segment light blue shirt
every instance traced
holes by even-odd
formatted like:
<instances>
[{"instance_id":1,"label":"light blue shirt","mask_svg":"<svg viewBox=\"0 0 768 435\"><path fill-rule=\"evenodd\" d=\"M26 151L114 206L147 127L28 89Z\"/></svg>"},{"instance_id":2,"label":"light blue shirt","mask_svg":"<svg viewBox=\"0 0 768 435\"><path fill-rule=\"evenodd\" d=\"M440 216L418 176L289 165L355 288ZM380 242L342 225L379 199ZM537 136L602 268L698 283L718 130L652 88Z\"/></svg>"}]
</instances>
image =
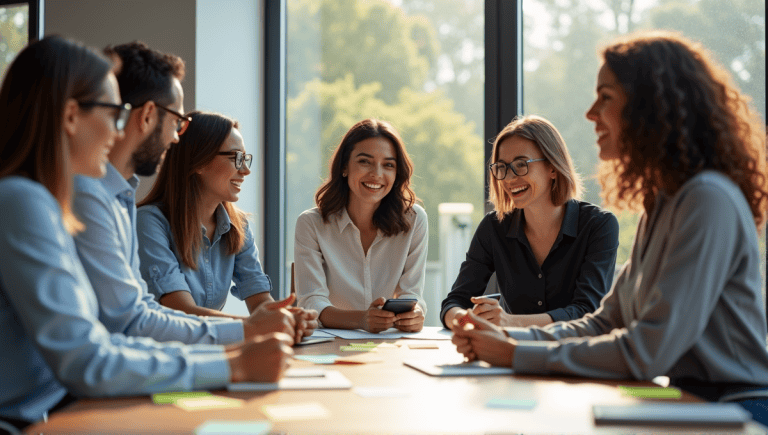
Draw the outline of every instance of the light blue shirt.
<instances>
[{"instance_id":1,"label":"light blue shirt","mask_svg":"<svg viewBox=\"0 0 768 435\"><path fill-rule=\"evenodd\" d=\"M183 263L177 250L168 220L156 205L145 205L138 210L137 225L141 274L148 284L149 291L159 299L162 295L177 291L185 291L190 292L197 306L218 310L224 306L229 292L240 300L272 289L271 282L262 270L250 225L246 221L246 237L242 248L237 254L230 254L224 235L232 228L231 220L223 206L219 206L216 211L216 226L212 239L207 238L205 227L201 227L202 241L200 251L196 259L197 270L191 269Z\"/></svg>"},{"instance_id":2,"label":"light blue shirt","mask_svg":"<svg viewBox=\"0 0 768 435\"><path fill-rule=\"evenodd\" d=\"M75 236L78 254L99 301L99 319L110 332L117 332L132 336L150 337L158 341L180 341L184 343L226 344L242 341L244 337L243 325L241 320L199 317L161 306L148 291L139 269L138 244L135 225L136 219L135 194L139 179L134 176L127 182L110 163L106 175L102 180L76 175L73 210L87 228Z\"/></svg>"},{"instance_id":3,"label":"light blue shirt","mask_svg":"<svg viewBox=\"0 0 768 435\"><path fill-rule=\"evenodd\" d=\"M89 396L140 395L163 391L221 388L229 381L230 373L223 346L211 345L184 346L180 343L161 343L145 338L129 338L121 334L111 334L99 320L99 308L96 296L78 258L72 237L64 230L60 206L45 187L24 177L8 176L0 180L0 307L0 416L29 421L37 421L69 391L74 394Z\"/></svg>"}]
</instances>

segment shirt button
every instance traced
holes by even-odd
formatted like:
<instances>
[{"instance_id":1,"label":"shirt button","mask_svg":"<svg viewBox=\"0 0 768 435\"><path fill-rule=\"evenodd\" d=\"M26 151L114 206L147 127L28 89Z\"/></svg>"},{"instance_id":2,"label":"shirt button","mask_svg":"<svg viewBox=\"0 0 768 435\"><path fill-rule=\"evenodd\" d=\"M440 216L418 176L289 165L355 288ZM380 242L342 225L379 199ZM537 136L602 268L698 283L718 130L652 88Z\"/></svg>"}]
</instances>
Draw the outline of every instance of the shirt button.
<instances>
[{"instance_id":1,"label":"shirt button","mask_svg":"<svg viewBox=\"0 0 768 435\"><path fill-rule=\"evenodd\" d=\"M131 193L130 191L126 193L128 197L132 196L132 191Z\"/></svg>"},{"instance_id":2,"label":"shirt button","mask_svg":"<svg viewBox=\"0 0 768 435\"><path fill-rule=\"evenodd\" d=\"M207 258L205 258L205 262L208 263L209 261L209 259Z\"/></svg>"},{"instance_id":3,"label":"shirt button","mask_svg":"<svg viewBox=\"0 0 768 435\"><path fill-rule=\"evenodd\" d=\"M213 284L209 282L207 285L209 287L213 286L211 285ZM541 305L541 302L538 304Z\"/></svg>"},{"instance_id":4,"label":"shirt button","mask_svg":"<svg viewBox=\"0 0 768 435\"><path fill-rule=\"evenodd\" d=\"M541 279L542 278L542 274L538 274L538 278Z\"/></svg>"},{"instance_id":5,"label":"shirt button","mask_svg":"<svg viewBox=\"0 0 768 435\"><path fill-rule=\"evenodd\" d=\"M540 306L542 306L543 302L541 301L539 301L538 304Z\"/></svg>"}]
</instances>

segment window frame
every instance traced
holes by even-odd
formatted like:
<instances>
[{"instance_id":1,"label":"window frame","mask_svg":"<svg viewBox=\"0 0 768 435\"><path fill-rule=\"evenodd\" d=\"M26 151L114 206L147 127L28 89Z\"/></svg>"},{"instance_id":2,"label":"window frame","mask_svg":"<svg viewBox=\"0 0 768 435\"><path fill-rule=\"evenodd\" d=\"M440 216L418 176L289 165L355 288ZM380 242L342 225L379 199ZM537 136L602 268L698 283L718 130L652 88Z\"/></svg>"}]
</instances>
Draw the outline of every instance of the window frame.
<instances>
[{"instance_id":1,"label":"window frame","mask_svg":"<svg viewBox=\"0 0 768 435\"><path fill-rule=\"evenodd\" d=\"M29 9L28 38L28 42L33 42L42 39L44 35L42 23L44 23L44 0L0 0L0 7L12 6L27 5Z\"/></svg>"}]
</instances>

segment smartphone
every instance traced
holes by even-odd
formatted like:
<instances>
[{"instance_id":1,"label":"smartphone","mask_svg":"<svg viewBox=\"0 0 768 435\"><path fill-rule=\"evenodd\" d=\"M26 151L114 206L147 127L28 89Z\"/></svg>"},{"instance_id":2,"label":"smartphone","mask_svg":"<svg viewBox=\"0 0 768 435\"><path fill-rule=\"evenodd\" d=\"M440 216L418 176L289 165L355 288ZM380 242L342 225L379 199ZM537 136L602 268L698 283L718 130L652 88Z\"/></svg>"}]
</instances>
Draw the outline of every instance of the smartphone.
<instances>
[{"instance_id":1,"label":"smartphone","mask_svg":"<svg viewBox=\"0 0 768 435\"><path fill-rule=\"evenodd\" d=\"M327 342L331 342L335 340L335 337L319 337L313 338L307 337L303 337L301 342L293 344L295 345L293 346L305 346L309 345L322 343Z\"/></svg>"},{"instance_id":2,"label":"smartphone","mask_svg":"<svg viewBox=\"0 0 768 435\"><path fill-rule=\"evenodd\" d=\"M401 299L388 299L383 306L382 309L388 311L398 314L410 311L414 308L417 303L417 299L413 298L403 298Z\"/></svg>"},{"instance_id":3,"label":"smartphone","mask_svg":"<svg viewBox=\"0 0 768 435\"><path fill-rule=\"evenodd\" d=\"M481 296L481 297L494 299L498 301L500 301L501 297L501 294L499 293L495 293L491 294L486 294Z\"/></svg>"}]
</instances>

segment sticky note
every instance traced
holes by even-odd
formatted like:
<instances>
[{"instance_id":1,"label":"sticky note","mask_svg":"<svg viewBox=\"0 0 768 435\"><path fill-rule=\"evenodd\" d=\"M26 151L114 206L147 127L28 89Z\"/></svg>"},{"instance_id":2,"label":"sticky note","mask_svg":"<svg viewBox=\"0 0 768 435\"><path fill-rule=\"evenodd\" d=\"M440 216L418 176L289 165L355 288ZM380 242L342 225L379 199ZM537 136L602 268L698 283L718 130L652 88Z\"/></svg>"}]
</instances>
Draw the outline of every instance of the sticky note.
<instances>
[{"instance_id":1,"label":"sticky note","mask_svg":"<svg viewBox=\"0 0 768 435\"><path fill-rule=\"evenodd\" d=\"M193 433L196 435L262 435L266 434L271 430L272 426L271 422L267 421L226 421L212 420L204 423L196 428Z\"/></svg>"},{"instance_id":2,"label":"sticky note","mask_svg":"<svg viewBox=\"0 0 768 435\"><path fill-rule=\"evenodd\" d=\"M536 401L532 399L516 399L500 398L492 399L486 403L486 407L490 408L505 409L513 409L528 410L533 409L536 405Z\"/></svg>"},{"instance_id":3,"label":"sticky note","mask_svg":"<svg viewBox=\"0 0 768 435\"><path fill-rule=\"evenodd\" d=\"M439 346L435 343L427 343L420 342L416 343L409 343L408 346L411 349L439 349Z\"/></svg>"},{"instance_id":4,"label":"sticky note","mask_svg":"<svg viewBox=\"0 0 768 435\"><path fill-rule=\"evenodd\" d=\"M321 419L330 417L330 412L320 404L316 402L306 402L308 403L288 404L266 405L261 410L273 421L287 421L296 420Z\"/></svg>"},{"instance_id":5,"label":"sticky note","mask_svg":"<svg viewBox=\"0 0 768 435\"><path fill-rule=\"evenodd\" d=\"M191 398L207 396L211 396L211 393L206 391L199 391L197 392L176 392L158 393L152 395L152 399L155 404L172 404L176 402L176 400L184 398Z\"/></svg>"},{"instance_id":6,"label":"sticky note","mask_svg":"<svg viewBox=\"0 0 768 435\"><path fill-rule=\"evenodd\" d=\"M212 396L195 397L191 398L183 398L177 399L174 403L175 406L188 411L206 410L243 407L244 402L243 400L219 396Z\"/></svg>"},{"instance_id":7,"label":"sticky note","mask_svg":"<svg viewBox=\"0 0 768 435\"><path fill-rule=\"evenodd\" d=\"M352 346L341 346L340 349L342 351L362 352L366 352L375 351L375 347Z\"/></svg>"},{"instance_id":8,"label":"sticky note","mask_svg":"<svg viewBox=\"0 0 768 435\"><path fill-rule=\"evenodd\" d=\"M359 364L372 363L383 362L383 358L374 354L370 353L366 353L347 357L341 357L336 359L335 364Z\"/></svg>"},{"instance_id":9,"label":"sticky note","mask_svg":"<svg viewBox=\"0 0 768 435\"><path fill-rule=\"evenodd\" d=\"M295 355L294 358L297 359L314 363L315 364L333 364L339 356L335 354L323 354L321 355Z\"/></svg>"},{"instance_id":10,"label":"sticky note","mask_svg":"<svg viewBox=\"0 0 768 435\"><path fill-rule=\"evenodd\" d=\"M625 395L642 398L671 399L678 399L683 395L679 389L671 387L637 387L619 386L619 388L622 392Z\"/></svg>"}]
</instances>

